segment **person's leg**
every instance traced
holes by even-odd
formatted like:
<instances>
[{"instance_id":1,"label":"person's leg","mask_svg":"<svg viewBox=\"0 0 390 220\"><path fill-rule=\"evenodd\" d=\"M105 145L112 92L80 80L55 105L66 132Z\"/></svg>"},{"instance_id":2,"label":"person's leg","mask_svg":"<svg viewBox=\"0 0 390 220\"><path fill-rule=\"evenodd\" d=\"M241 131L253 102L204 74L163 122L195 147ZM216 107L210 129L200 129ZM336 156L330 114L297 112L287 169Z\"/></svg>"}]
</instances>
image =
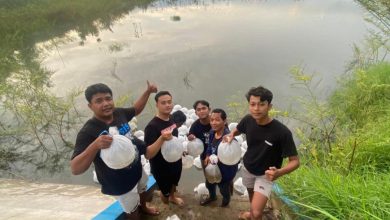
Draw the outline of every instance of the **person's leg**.
<instances>
[{"instance_id":1,"label":"person's leg","mask_svg":"<svg viewBox=\"0 0 390 220\"><path fill-rule=\"evenodd\" d=\"M165 204L169 204L170 188L169 181L167 177L160 175L154 175L156 182L160 191L160 195L161 201Z\"/></svg>"},{"instance_id":2,"label":"person's leg","mask_svg":"<svg viewBox=\"0 0 390 220\"><path fill-rule=\"evenodd\" d=\"M150 215L158 215L160 214L158 209L156 207L150 206L147 205L148 192L146 192L148 177L145 171L142 168L142 176L139 182L137 187L140 198L140 211L145 214Z\"/></svg>"},{"instance_id":3,"label":"person's leg","mask_svg":"<svg viewBox=\"0 0 390 220\"><path fill-rule=\"evenodd\" d=\"M254 191L253 189L255 184L256 176L250 173L243 167L242 170L242 181L243 185L247 188L249 199L250 205L252 202ZM251 212L249 211L244 211L239 214L239 219L250 219L251 217Z\"/></svg>"},{"instance_id":4,"label":"person's leg","mask_svg":"<svg viewBox=\"0 0 390 220\"><path fill-rule=\"evenodd\" d=\"M205 199L202 199L201 197L200 205L203 206L207 205L208 204L213 201L217 200L216 193L216 184L212 184L207 181L206 182L206 188L208 189L209 193L209 197Z\"/></svg>"},{"instance_id":5,"label":"person's leg","mask_svg":"<svg viewBox=\"0 0 390 220\"><path fill-rule=\"evenodd\" d=\"M124 194L119 196L115 196L122 208L126 214L126 219L137 220L141 219L138 211L138 207L140 202L140 198L137 191L137 187L134 187L133 190L130 191Z\"/></svg>"},{"instance_id":6,"label":"person's leg","mask_svg":"<svg viewBox=\"0 0 390 220\"><path fill-rule=\"evenodd\" d=\"M251 211L250 209L251 219L254 220L260 220L262 219L263 211L265 207L268 200L268 198L264 195L261 193L255 191L253 197L251 204Z\"/></svg>"},{"instance_id":7,"label":"person's leg","mask_svg":"<svg viewBox=\"0 0 390 220\"><path fill-rule=\"evenodd\" d=\"M234 180L230 181L229 189L230 193L230 195L233 195L234 189L234 185L233 181Z\"/></svg>"},{"instance_id":8,"label":"person's leg","mask_svg":"<svg viewBox=\"0 0 390 220\"><path fill-rule=\"evenodd\" d=\"M174 185L172 185L169 198L169 201L181 207L182 206L184 206L184 202L182 198L179 197L175 194L177 193L176 190L176 186Z\"/></svg>"},{"instance_id":9,"label":"person's leg","mask_svg":"<svg viewBox=\"0 0 390 220\"><path fill-rule=\"evenodd\" d=\"M209 198L216 198L216 184L208 183L210 182L206 181L206 185L205 183L207 190L208 188L209 194Z\"/></svg>"},{"instance_id":10,"label":"person's leg","mask_svg":"<svg viewBox=\"0 0 390 220\"><path fill-rule=\"evenodd\" d=\"M143 192L139 194L140 196L140 211L145 214L150 215L159 215L160 213L158 208L154 206L151 206L147 204L146 199L148 197L147 192Z\"/></svg>"},{"instance_id":11,"label":"person's leg","mask_svg":"<svg viewBox=\"0 0 390 220\"><path fill-rule=\"evenodd\" d=\"M169 184L170 195L169 196L169 201L181 207L184 206L184 202L183 199L177 196L176 187L180 181L182 169L182 161L180 160L174 164L171 165L171 169L169 171L169 177L167 180L167 184Z\"/></svg>"},{"instance_id":12,"label":"person's leg","mask_svg":"<svg viewBox=\"0 0 390 220\"><path fill-rule=\"evenodd\" d=\"M232 181L228 181L230 182L226 182L218 184L220 191L220 192L223 197L221 205L221 207L225 207L229 205L231 196L230 191L230 186Z\"/></svg>"},{"instance_id":13,"label":"person's leg","mask_svg":"<svg viewBox=\"0 0 390 220\"><path fill-rule=\"evenodd\" d=\"M130 213L126 213L125 215L125 219L128 220L140 220L140 216L137 208L134 212Z\"/></svg>"},{"instance_id":14,"label":"person's leg","mask_svg":"<svg viewBox=\"0 0 390 220\"><path fill-rule=\"evenodd\" d=\"M241 212L239 215L239 219L246 220L252 219L251 218L251 212L249 211L243 211L245 212ZM253 188L247 188L249 200L250 204L252 204L252 200L253 198L254 192Z\"/></svg>"},{"instance_id":15,"label":"person's leg","mask_svg":"<svg viewBox=\"0 0 390 220\"><path fill-rule=\"evenodd\" d=\"M251 205L251 216L252 220L261 220L263 215L263 211L270 196L273 184L273 182L266 179L265 175L261 176L257 176L254 187L254 191L252 200Z\"/></svg>"}]
</instances>

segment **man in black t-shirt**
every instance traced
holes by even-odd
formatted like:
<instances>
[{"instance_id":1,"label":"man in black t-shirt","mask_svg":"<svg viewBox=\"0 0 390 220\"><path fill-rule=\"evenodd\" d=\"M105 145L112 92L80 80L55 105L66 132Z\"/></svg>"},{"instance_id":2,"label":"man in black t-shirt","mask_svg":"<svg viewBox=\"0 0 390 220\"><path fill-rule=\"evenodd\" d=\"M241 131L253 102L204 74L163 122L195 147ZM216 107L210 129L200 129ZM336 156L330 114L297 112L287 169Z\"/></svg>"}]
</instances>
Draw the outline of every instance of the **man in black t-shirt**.
<instances>
[{"instance_id":1,"label":"man in black t-shirt","mask_svg":"<svg viewBox=\"0 0 390 220\"><path fill-rule=\"evenodd\" d=\"M158 145L159 149L155 154L151 155L150 163L151 165L151 171L155 178L158 186L161 192L160 196L162 201L166 204L171 202L180 206L184 206L184 201L175 195L177 186L181 176L182 168L182 160L180 159L175 162L167 162L163 157L160 149L163 144L157 141L163 132L170 132L177 137L178 133L175 122L172 119L171 114L170 114L173 108L172 95L167 91L161 91L155 95L156 106L158 111L156 116L149 122L145 129L145 135L144 139L146 144L150 145L154 144Z\"/></svg>"},{"instance_id":2,"label":"man in black t-shirt","mask_svg":"<svg viewBox=\"0 0 390 220\"><path fill-rule=\"evenodd\" d=\"M204 177L205 175L204 170L205 169L205 165L204 161L206 157L206 151L208 147L209 141L209 134L211 129L210 120L210 107L209 103L205 100L198 100L194 102L193 107L195 111L195 113L198 117L191 126L189 131L188 140L191 141L195 139L196 138L198 138L203 142L204 148L203 152L200 155L201 166L202 166ZM205 185L206 183L207 185L207 181L205 176Z\"/></svg>"},{"instance_id":3,"label":"man in black t-shirt","mask_svg":"<svg viewBox=\"0 0 390 220\"><path fill-rule=\"evenodd\" d=\"M199 117L191 126L189 131L188 140L191 141L195 139L196 138L198 138L203 142L204 146L204 150L201 154L200 157L201 161L204 161L205 157L205 153L208 146L209 138L209 133L211 129L210 120L210 109L209 104L207 101L203 100L197 100L193 105L194 111L195 109L195 114ZM202 167L204 168L203 164L202 162Z\"/></svg>"},{"instance_id":4,"label":"man in black t-shirt","mask_svg":"<svg viewBox=\"0 0 390 220\"><path fill-rule=\"evenodd\" d=\"M299 160L295 144L291 132L287 127L277 120L270 117L268 113L272 107L271 103L273 95L269 90L263 87L259 86L250 89L246 95L249 105L249 110L250 114L245 116L239 123L235 129L228 135L224 137L224 141L231 141L233 137L241 133L246 134L248 149L243 158L244 168L242 173L243 183L247 188L251 205L250 212L246 212L240 213L239 219L262 219L263 211L271 193L273 181L280 177L293 171L299 167ZM288 158L288 163L282 168L283 158Z\"/></svg>"},{"instance_id":5,"label":"man in black t-shirt","mask_svg":"<svg viewBox=\"0 0 390 220\"><path fill-rule=\"evenodd\" d=\"M93 111L94 116L86 122L79 132L77 136L74 152L71 161L71 170L74 175L78 175L84 173L94 162L97 177L102 187L102 193L116 197L120 203L128 218L133 219L139 219L138 206L140 202L142 211L147 214L158 215L159 211L154 207L147 207L144 192L146 188L147 177L141 165L140 155L143 154L147 157L159 149L154 145L147 147L142 141L134 139L132 141L137 146L138 154L133 163L122 169L112 169L105 164L100 156L100 149L109 148L113 139L108 133L110 127L115 127L119 132L119 134L131 138L131 129L128 123L134 116L139 114L144 108L151 93L157 92L157 87L147 81L147 89L135 103L132 108L115 108L111 90L107 85L99 83L90 86L85 90L85 95L88 102L88 107ZM161 143L165 140L161 139Z\"/></svg>"}]
</instances>

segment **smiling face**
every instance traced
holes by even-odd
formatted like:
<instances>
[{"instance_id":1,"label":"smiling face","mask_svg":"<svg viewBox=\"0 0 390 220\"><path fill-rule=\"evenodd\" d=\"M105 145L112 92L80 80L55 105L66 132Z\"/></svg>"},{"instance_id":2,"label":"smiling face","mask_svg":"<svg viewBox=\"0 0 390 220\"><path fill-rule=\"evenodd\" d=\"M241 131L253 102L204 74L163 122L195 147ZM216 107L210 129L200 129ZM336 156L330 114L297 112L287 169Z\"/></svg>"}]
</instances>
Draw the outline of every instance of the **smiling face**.
<instances>
[{"instance_id":1,"label":"smiling face","mask_svg":"<svg viewBox=\"0 0 390 220\"><path fill-rule=\"evenodd\" d=\"M195 110L195 114L202 120L203 119L207 119L209 117L210 109L208 106L201 104L203 103L198 103Z\"/></svg>"},{"instance_id":2,"label":"smiling face","mask_svg":"<svg viewBox=\"0 0 390 220\"><path fill-rule=\"evenodd\" d=\"M225 126L225 123L226 121L222 119L221 114L222 113L218 113L212 112L210 118L210 124L212 129L216 132L224 131L223 130Z\"/></svg>"},{"instance_id":3,"label":"smiling face","mask_svg":"<svg viewBox=\"0 0 390 220\"><path fill-rule=\"evenodd\" d=\"M171 112L173 108L173 104L172 97L169 95L163 95L159 97L158 98L156 105L156 106L158 110L159 114L164 115L169 115Z\"/></svg>"},{"instance_id":4,"label":"smiling face","mask_svg":"<svg viewBox=\"0 0 390 220\"><path fill-rule=\"evenodd\" d=\"M101 120L107 120L112 119L113 115L114 108L114 104L112 96L110 93L97 93L93 95L91 100L89 104L88 105L90 109L94 112L95 117Z\"/></svg>"},{"instance_id":5,"label":"smiling face","mask_svg":"<svg viewBox=\"0 0 390 220\"><path fill-rule=\"evenodd\" d=\"M269 104L268 101L261 101L259 96L250 96L249 103L249 111L252 117L258 122L266 120L269 118L268 113L271 108L272 108L272 104Z\"/></svg>"}]
</instances>

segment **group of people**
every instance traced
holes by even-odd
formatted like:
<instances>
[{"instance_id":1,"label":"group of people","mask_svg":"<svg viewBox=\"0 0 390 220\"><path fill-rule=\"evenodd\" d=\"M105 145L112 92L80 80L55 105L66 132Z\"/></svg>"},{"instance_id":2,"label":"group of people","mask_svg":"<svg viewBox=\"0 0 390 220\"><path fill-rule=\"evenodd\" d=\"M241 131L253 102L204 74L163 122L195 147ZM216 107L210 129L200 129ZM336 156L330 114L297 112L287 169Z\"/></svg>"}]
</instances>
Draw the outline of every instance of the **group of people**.
<instances>
[{"instance_id":1,"label":"group of people","mask_svg":"<svg viewBox=\"0 0 390 220\"><path fill-rule=\"evenodd\" d=\"M173 203L179 206L183 206L185 201L177 195L176 188L180 180L182 169L182 163L181 159L175 162L167 162L160 151L163 143L178 135L176 119L183 120L181 115L172 115L173 103L172 95L167 91L157 91L157 87L147 81L147 88L131 108L115 108L112 91L107 85L100 83L89 86L85 91L85 96L94 116L86 122L77 135L74 152L71 159L71 170L74 175L82 174L94 163L96 174L102 188L102 193L114 196L120 203L128 219L140 219L140 212L150 215L160 215L159 210L155 207L147 205L145 189L148 177L142 167L140 156L144 155L150 161L152 173L160 191L161 201L166 204ZM204 100L199 100L194 103L193 107L198 118L191 126L188 136L189 141L199 138L204 143L204 150L200 155L203 171L210 162L209 156L217 154L220 142L230 142L239 134L245 134L248 148L243 158L244 168L242 173L243 183L249 194L250 210L239 214L239 219L261 219L263 211L270 196L274 180L298 168L299 160L295 145L290 130L279 121L270 117L268 113L272 106L271 102L273 97L272 93L266 88L259 86L250 89L246 95L249 106L249 114L244 117L231 132L227 127L227 116L225 110L218 108L211 110L209 103ZM109 148L113 140L108 131L110 127L117 127L120 134L130 138L138 151L137 157L131 165L122 169L112 169L106 165L99 155L101 149ZM218 183L209 183L206 178L205 183L210 196L200 201L200 205L204 206L216 200L217 185L223 198L220 206L225 207L229 205L232 192L232 182L238 169L238 164L232 165L226 165L219 161L218 165L223 179ZM131 135L131 129L128 123L133 117L141 113L152 93L156 93L155 98L157 113L145 127L144 142ZM288 162L282 167L283 158L288 158Z\"/></svg>"}]
</instances>

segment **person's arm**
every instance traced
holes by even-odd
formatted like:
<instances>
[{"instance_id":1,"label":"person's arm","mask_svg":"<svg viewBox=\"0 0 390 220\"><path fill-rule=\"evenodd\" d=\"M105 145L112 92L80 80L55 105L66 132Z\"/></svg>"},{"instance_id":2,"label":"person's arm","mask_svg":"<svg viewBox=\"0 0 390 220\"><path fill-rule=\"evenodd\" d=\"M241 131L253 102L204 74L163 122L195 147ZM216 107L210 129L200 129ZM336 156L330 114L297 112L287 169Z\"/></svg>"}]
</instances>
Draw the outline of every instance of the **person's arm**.
<instances>
[{"instance_id":1,"label":"person's arm","mask_svg":"<svg viewBox=\"0 0 390 220\"><path fill-rule=\"evenodd\" d=\"M81 153L75 157L71 160L71 171L73 175L78 175L84 173L90 166L99 150L102 149L110 147L110 146L112 142L112 137L108 135L101 135L94 141Z\"/></svg>"},{"instance_id":2,"label":"person's arm","mask_svg":"<svg viewBox=\"0 0 390 220\"><path fill-rule=\"evenodd\" d=\"M196 136L192 134L189 134L187 137L188 141L194 141L192 140L196 139Z\"/></svg>"},{"instance_id":3,"label":"person's arm","mask_svg":"<svg viewBox=\"0 0 390 220\"><path fill-rule=\"evenodd\" d=\"M197 138L194 133L195 133L195 124L197 123L193 123L190 128L189 131L189 133L187 137L188 141L191 141Z\"/></svg>"},{"instance_id":4,"label":"person's arm","mask_svg":"<svg viewBox=\"0 0 390 220\"><path fill-rule=\"evenodd\" d=\"M231 142L234 138L236 136L240 134L240 132L236 129L238 128L234 128L231 132L223 137L223 142L226 142L231 143Z\"/></svg>"},{"instance_id":5,"label":"person's arm","mask_svg":"<svg viewBox=\"0 0 390 220\"><path fill-rule=\"evenodd\" d=\"M204 161L200 161L204 163L204 166L207 166L210 162L209 158L212 153L212 147L210 143L211 143L211 139L208 146L206 149L205 153L205 157Z\"/></svg>"},{"instance_id":6,"label":"person's arm","mask_svg":"<svg viewBox=\"0 0 390 220\"><path fill-rule=\"evenodd\" d=\"M209 157L209 155L207 155L204 160L205 161L202 161L204 165L205 168L210 162Z\"/></svg>"},{"instance_id":7,"label":"person's arm","mask_svg":"<svg viewBox=\"0 0 390 220\"><path fill-rule=\"evenodd\" d=\"M153 93L157 92L157 88L156 85L148 83L150 82L148 80L147 82L147 88L144 93L140 96L134 104L133 106L135 110L135 115L136 115L140 114L143 110L148 100L151 93Z\"/></svg>"},{"instance_id":8,"label":"person's arm","mask_svg":"<svg viewBox=\"0 0 390 220\"><path fill-rule=\"evenodd\" d=\"M265 170L265 174L268 180L273 181L282 176L286 174L290 173L298 168L300 164L299 157L297 156L290 156L289 158L288 156L288 161L287 165L279 169L278 169L275 167L269 167L269 168L266 172Z\"/></svg>"},{"instance_id":9,"label":"person's arm","mask_svg":"<svg viewBox=\"0 0 390 220\"><path fill-rule=\"evenodd\" d=\"M146 159L150 159L154 157L157 154L161 147L164 142L164 141L169 140L172 138L172 131L164 131L155 142L147 147L145 157Z\"/></svg>"}]
</instances>

